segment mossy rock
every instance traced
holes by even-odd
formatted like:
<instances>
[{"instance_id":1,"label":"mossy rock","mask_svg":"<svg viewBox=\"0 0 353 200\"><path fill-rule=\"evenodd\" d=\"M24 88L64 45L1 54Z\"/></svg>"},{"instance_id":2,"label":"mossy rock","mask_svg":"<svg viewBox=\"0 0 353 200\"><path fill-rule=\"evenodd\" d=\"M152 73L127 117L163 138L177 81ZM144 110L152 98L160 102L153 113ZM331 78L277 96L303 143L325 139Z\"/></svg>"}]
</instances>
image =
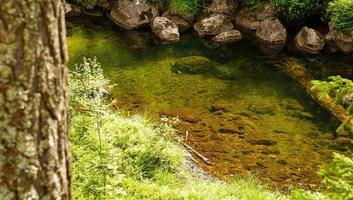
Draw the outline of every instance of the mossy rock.
<instances>
[{"instance_id":1,"label":"mossy rock","mask_svg":"<svg viewBox=\"0 0 353 200\"><path fill-rule=\"evenodd\" d=\"M230 80L234 79L241 74L239 68L235 67L231 67L223 65L217 65L213 70L212 72L217 78L226 80Z\"/></svg>"},{"instance_id":2,"label":"mossy rock","mask_svg":"<svg viewBox=\"0 0 353 200\"><path fill-rule=\"evenodd\" d=\"M185 57L178 59L174 65L172 66L172 70L175 72L179 73L192 74L204 74L209 73L209 72L215 65L216 64L207 58L200 56L188 56L190 57Z\"/></svg>"}]
</instances>

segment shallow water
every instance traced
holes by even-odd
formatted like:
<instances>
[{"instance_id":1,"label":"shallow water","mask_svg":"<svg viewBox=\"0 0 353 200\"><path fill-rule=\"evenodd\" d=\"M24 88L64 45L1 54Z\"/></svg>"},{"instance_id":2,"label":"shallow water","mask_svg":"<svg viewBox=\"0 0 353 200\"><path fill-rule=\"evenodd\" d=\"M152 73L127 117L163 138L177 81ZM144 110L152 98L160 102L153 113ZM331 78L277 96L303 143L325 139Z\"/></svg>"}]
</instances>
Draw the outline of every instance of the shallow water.
<instances>
[{"instance_id":1,"label":"shallow water","mask_svg":"<svg viewBox=\"0 0 353 200\"><path fill-rule=\"evenodd\" d=\"M188 132L188 144L210 160L211 166L198 159L199 164L206 170L223 179L231 179L234 175L252 173L257 174L264 182L286 189L294 187L318 189L320 179L317 174L318 167L330 161L334 149L332 147L335 129L338 124L329 114L312 101L296 83L276 68L263 62L264 58L245 41L228 47L212 50L206 47L203 42L190 35L183 35L182 42L172 45L156 45L149 33L124 31L109 23L92 20L80 20L69 22L68 41L70 60L69 66L81 61L83 56L91 57L95 56L102 65L107 76L115 86L113 92L121 108L133 112L145 113L157 119L161 116L178 116L181 120L177 128L180 133ZM206 75L191 75L174 73L171 69L172 64L179 58L192 55L204 56L216 62L232 75L232 81L218 78L212 74Z\"/></svg>"}]
</instances>

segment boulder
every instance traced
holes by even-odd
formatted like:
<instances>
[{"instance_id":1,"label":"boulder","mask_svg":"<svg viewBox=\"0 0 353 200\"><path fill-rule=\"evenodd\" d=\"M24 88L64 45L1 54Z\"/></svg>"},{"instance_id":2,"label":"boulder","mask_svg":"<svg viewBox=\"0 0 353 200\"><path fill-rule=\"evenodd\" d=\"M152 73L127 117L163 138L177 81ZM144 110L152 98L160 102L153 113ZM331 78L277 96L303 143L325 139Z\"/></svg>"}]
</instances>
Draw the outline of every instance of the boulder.
<instances>
[{"instance_id":1,"label":"boulder","mask_svg":"<svg viewBox=\"0 0 353 200\"><path fill-rule=\"evenodd\" d=\"M158 11L156 7L146 2L146 0L118 0L112 7L110 13L110 17L115 23L124 28L129 29L134 29L142 27L147 25L151 22L154 17L158 16Z\"/></svg>"},{"instance_id":2,"label":"boulder","mask_svg":"<svg viewBox=\"0 0 353 200\"><path fill-rule=\"evenodd\" d=\"M265 53L271 55L273 55L279 53L285 45L287 37L287 32L285 28L277 18L268 18L261 22L259 27L257 28L256 33L256 40L259 44L260 49Z\"/></svg>"},{"instance_id":3,"label":"boulder","mask_svg":"<svg viewBox=\"0 0 353 200\"><path fill-rule=\"evenodd\" d=\"M167 18L165 17L157 17L153 19L152 26L151 25L152 30L162 42L163 41L170 43L174 43L179 41L180 40L180 36L178 30L178 26L173 22Z\"/></svg>"},{"instance_id":4,"label":"boulder","mask_svg":"<svg viewBox=\"0 0 353 200\"><path fill-rule=\"evenodd\" d=\"M295 45L298 50L304 53L309 54L318 54L323 49L325 45L325 41L322 35L317 31L311 28L306 27L302 27L298 34L296 35L295 40Z\"/></svg>"},{"instance_id":5,"label":"boulder","mask_svg":"<svg viewBox=\"0 0 353 200\"><path fill-rule=\"evenodd\" d=\"M243 32L249 34L255 34L256 30L260 27L261 22L269 18L273 18L275 15L275 11L273 7L269 4L264 4L259 8L255 9L251 8L242 8L237 14L235 18L235 23L237 27L238 28Z\"/></svg>"},{"instance_id":6,"label":"boulder","mask_svg":"<svg viewBox=\"0 0 353 200\"><path fill-rule=\"evenodd\" d=\"M110 10L112 6L112 4L107 0L100 0L97 2L97 6L102 8L106 10Z\"/></svg>"},{"instance_id":7,"label":"boulder","mask_svg":"<svg viewBox=\"0 0 353 200\"><path fill-rule=\"evenodd\" d=\"M238 41L242 38L241 32L237 30L231 30L229 31L223 32L213 37L212 40L216 42L223 43L230 43Z\"/></svg>"},{"instance_id":8,"label":"boulder","mask_svg":"<svg viewBox=\"0 0 353 200\"><path fill-rule=\"evenodd\" d=\"M335 44L338 49L339 50L343 53L345 54L349 54L353 53L353 35L348 35L342 32L335 30L335 29L331 22L329 25L330 29L329 33L325 36L326 41L332 44Z\"/></svg>"},{"instance_id":9,"label":"boulder","mask_svg":"<svg viewBox=\"0 0 353 200\"><path fill-rule=\"evenodd\" d=\"M197 33L200 37L217 35L223 32L225 32L233 29L234 28L232 23L231 22L230 18L223 14L214 14L209 17L205 18L194 24L194 28Z\"/></svg>"},{"instance_id":10,"label":"boulder","mask_svg":"<svg viewBox=\"0 0 353 200\"><path fill-rule=\"evenodd\" d=\"M175 72L179 73L194 74L204 74L206 73L213 68L215 64L210 60L207 58L200 56L188 56L190 57L185 57L178 59L174 65L172 66L172 70Z\"/></svg>"},{"instance_id":11,"label":"boulder","mask_svg":"<svg viewBox=\"0 0 353 200\"><path fill-rule=\"evenodd\" d=\"M180 17L176 15L169 15L169 13L165 12L164 12L162 16L167 18L173 22L178 26L178 29L180 33L185 32L191 27L191 23L188 22L181 17Z\"/></svg>"},{"instance_id":12,"label":"boulder","mask_svg":"<svg viewBox=\"0 0 353 200\"><path fill-rule=\"evenodd\" d=\"M81 15L82 13L83 8L82 10L82 8L76 5L68 4L70 3L65 3L65 8L64 6L65 12L65 16L68 17L76 17Z\"/></svg>"},{"instance_id":13,"label":"boulder","mask_svg":"<svg viewBox=\"0 0 353 200\"><path fill-rule=\"evenodd\" d=\"M233 15L238 7L238 4L236 0L213 0L211 4L204 9L204 13L205 15L218 14Z\"/></svg>"}]
</instances>

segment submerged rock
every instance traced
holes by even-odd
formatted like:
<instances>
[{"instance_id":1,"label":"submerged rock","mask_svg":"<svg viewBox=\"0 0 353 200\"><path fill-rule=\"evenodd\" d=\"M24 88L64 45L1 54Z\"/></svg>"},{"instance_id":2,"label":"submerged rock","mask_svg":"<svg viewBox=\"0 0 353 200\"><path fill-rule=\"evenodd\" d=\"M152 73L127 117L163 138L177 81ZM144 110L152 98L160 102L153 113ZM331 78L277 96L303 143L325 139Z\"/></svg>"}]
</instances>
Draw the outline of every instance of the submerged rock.
<instances>
[{"instance_id":1,"label":"submerged rock","mask_svg":"<svg viewBox=\"0 0 353 200\"><path fill-rule=\"evenodd\" d=\"M200 37L217 35L223 32L225 32L233 29L234 28L229 17L225 15L221 14L214 14L209 17L205 18L194 24L194 28L197 33Z\"/></svg>"},{"instance_id":2,"label":"submerged rock","mask_svg":"<svg viewBox=\"0 0 353 200\"><path fill-rule=\"evenodd\" d=\"M212 38L213 41L221 43L230 43L238 41L242 38L241 32L237 30L231 30L229 31L223 32L219 34Z\"/></svg>"},{"instance_id":3,"label":"submerged rock","mask_svg":"<svg viewBox=\"0 0 353 200\"><path fill-rule=\"evenodd\" d=\"M135 29L146 25L150 23L150 22L154 17L158 16L158 10L155 6L150 4L145 0L119 0L112 6L110 14L110 18L117 24L122 27L128 29Z\"/></svg>"},{"instance_id":4,"label":"submerged rock","mask_svg":"<svg viewBox=\"0 0 353 200\"><path fill-rule=\"evenodd\" d=\"M204 14L207 15L218 13L219 14L233 15L238 7L238 1L234 0L213 0L211 4L204 9Z\"/></svg>"},{"instance_id":5,"label":"submerged rock","mask_svg":"<svg viewBox=\"0 0 353 200\"><path fill-rule=\"evenodd\" d=\"M174 65L172 66L172 70L175 72L181 73L192 74L204 74L209 72L209 70L213 68L215 64L215 63L210 60L207 58L200 56L188 56L190 57L186 57L178 59Z\"/></svg>"},{"instance_id":6,"label":"submerged rock","mask_svg":"<svg viewBox=\"0 0 353 200\"><path fill-rule=\"evenodd\" d=\"M160 40L165 41L170 43L174 43L179 41L180 40L180 36L179 34L177 25L166 17L157 17L153 19L152 26L151 25L152 30L157 36Z\"/></svg>"},{"instance_id":7,"label":"submerged rock","mask_svg":"<svg viewBox=\"0 0 353 200\"><path fill-rule=\"evenodd\" d=\"M260 46L260 49L265 53L270 55L277 54L282 50L286 42L287 36L287 32L285 28L279 20L275 18L270 18L272 19L267 19L261 22L259 27L256 31L256 38Z\"/></svg>"},{"instance_id":8,"label":"submerged rock","mask_svg":"<svg viewBox=\"0 0 353 200\"><path fill-rule=\"evenodd\" d=\"M257 105L253 104L248 107L248 110L258 114L262 114L275 115L276 111L276 107L274 107L270 105Z\"/></svg>"},{"instance_id":9,"label":"submerged rock","mask_svg":"<svg viewBox=\"0 0 353 200\"><path fill-rule=\"evenodd\" d=\"M306 27L302 27L301 29L295 38L295 45L298 50L304 53L309 54L318 54L324 48L325 42L325 41L323 37L320 33L315 30L311 28Z\"/></svg>"},{"instance_id":10,"label":"submerged rock","mask_svg":"<svg viewBox=\"0 0 353 200\"><path fill-rule=\"evenodd\" d=\"M330 31L325 37L326 41L330 44L332 45L334 44L341 52L345 54L349 54L353 53L353 35L348 35L342 32L336 31L334 27L330 22L329 27L330 27ZM331 48L333 48L332 46Z\"/></svg>"}]
</instances>

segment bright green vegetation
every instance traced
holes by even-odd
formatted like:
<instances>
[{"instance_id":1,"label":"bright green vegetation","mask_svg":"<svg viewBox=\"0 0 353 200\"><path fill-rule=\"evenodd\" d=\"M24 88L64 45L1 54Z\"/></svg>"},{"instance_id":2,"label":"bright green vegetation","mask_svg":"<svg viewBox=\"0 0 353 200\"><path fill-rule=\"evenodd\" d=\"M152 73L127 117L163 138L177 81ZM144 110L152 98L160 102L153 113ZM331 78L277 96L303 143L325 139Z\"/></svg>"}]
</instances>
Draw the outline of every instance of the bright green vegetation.
<instances>
[{"instance_id":1,"label":"bright green vegetation","mask_svg":"<svg viewBox=\"0 0 353 200\"><path fill-rule=\"evenodd\" d=\"M344 99L346 95L350 95L353 94L353 83L350 79L345 79L339 76L330 76L329 78L328 76L328 81L320 81L318 80L312 81L312 88L313 90L317 90L319 93L319 98L323 99L329 97L335 98L332 106L335 106L339 104L344 104ZM337 132L341 132L345 129L345 124L353 118L353 114L349 119L338 128ZM347 111L352 114L353 106L353 104L351 104L347 107Z\"/></svg>"},{"instance_id":2,"label":"bright green vegetation","mask_svg":"<svg viewBox=\"0 0 353 200\"><path fill-rule=\"evenodd\" d=\"M77 5L79 5L83 7L88 9L92 9L98 2L100 0L69 0L69 2L71 2Z\"/></svg>"},{"instance_id":3,"label":"bright green vegetation","mask_svg":"<svg viewBox=\"0 0 353 200\"><path fill-rule=\"evenodd\" d=\"M349 0L333 0L333 1L329 3L329 5L327 9L327 12L329 16L331 21L336 29L345 33L351 35L353 34L353 1Z\"/></svg>"},{"instance_id":4,"label":"bright green vegetation","mask_svg":"<svg viewBox=\"0 0 353 200\"><path fill-rule=\"evenodd\" d=\"M160 7L158 8L164 9L169 8L174 12L182 14L184 13L189 14L189 13L194 14L195 14L200 10L200 6L204 5L205 1L203 0L147 0L148 2L156 4Z\"/></svg>"},{"instance_id":5,"label":"bright green vegetation","mask_svg":"<svg viewBox=\"0 0 353 200\"><path fill-rule=\"evenodd\" d=\"M315 13L319 12L321 7L325 4L326 0L271 0L271 2L280 14L286 18L290 21L300 20Z\"/></svg>"},{"instance_id":6,"label":"bright green vegetation","mask_svg":"<svg viewBox=\"0 0 353 200\"><path fill-rule=\"evenodd\" d=\"M291 199L296 200L348 200L353 199L353 161L351 158L338 154L334 154L334 158L330 164L324 168L320 169L319 173L323 178L322 183L325 188L325 192L306 192L302 190L296 190L292 191L291 195Z\"/></svg>"},{"instance_id":7,"label":"bright green vegetation","mask_svg":"<svg viewBox=\"0 0 353 200\"><path fill-rule=\"evenodd\" d=\"M175 120L164 119L162 123L156 124L140 116L127 116L122 113L112 112L111 105L115 103L110 101L109 92L112 87L105 78L100 64L93 59L84 59L82 64L77 65L70 73L69 80L71 124L70 133L73 167L73 199L121 199L138 200L145 199L151 200L158 199L169 200L184 199L207 200L235 199L254 200L266 199L271 200L286 199L286 197L276 192L270 192L253 178L243 179L237 179L230 184L218 181L213 182L201 179L197 176L191 176L184 164L188 154L176 143L172 126Z\"/></svg>"}]
</instances>

